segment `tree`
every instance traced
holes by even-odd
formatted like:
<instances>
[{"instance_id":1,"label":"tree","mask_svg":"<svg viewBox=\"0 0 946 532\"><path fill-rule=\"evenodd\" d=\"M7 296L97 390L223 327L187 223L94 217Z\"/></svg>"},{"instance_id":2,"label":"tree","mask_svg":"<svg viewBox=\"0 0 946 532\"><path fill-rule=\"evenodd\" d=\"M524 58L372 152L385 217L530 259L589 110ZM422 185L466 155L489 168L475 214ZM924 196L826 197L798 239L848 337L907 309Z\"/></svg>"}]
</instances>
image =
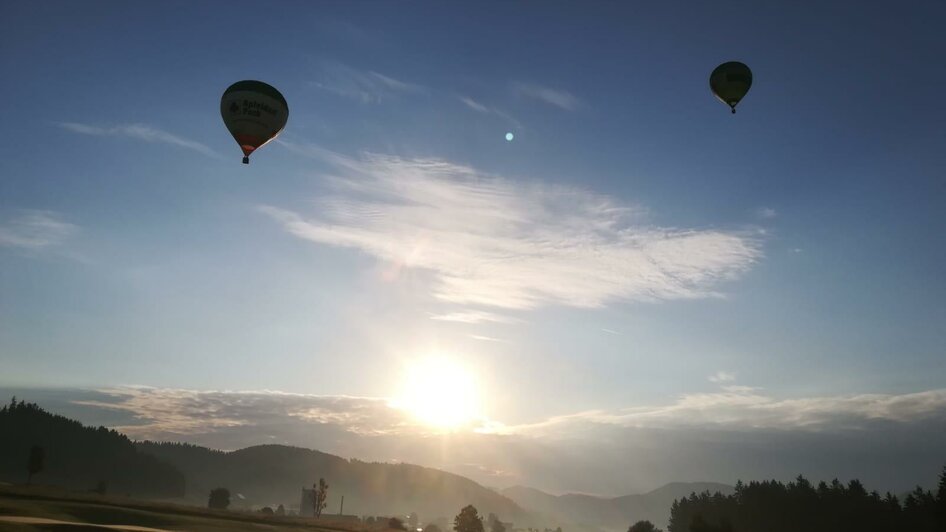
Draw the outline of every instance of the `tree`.
<instances>
[{"instance_id":1,"label":"tree","mask_svg":"<svg viewBox=\"0 0 946 532\"><path fill-rule=\"evenodd\" d=\"M286 512L284 506L280 503L275 511L275 515L278 516L285 516Z\"/></svg>"},{"instance_id":2,"label":"tree","mask_svg":"<svg viewBox=\"0 0 946 532\"><path fill-rule=\"evenodd\" d=\"M391 517L388 521L388 528L396 530L406 530L406 529L403 523L399 518L395 517Z\"/></svg>"},{"instance_id":3,"label":"tree","mask_svg":"<svg viewBox=\"0 0 946 532\"><path fill-rule=\"evenodd\" d=\"M482 517L480 517L476 508L472 505L468 505L461 510L454 520L454 531L459 532L484 532L483 522Z\"/></svg>"},{"instance_id":4,"label":"tree","mask_svg":"<svg viewBox=\"0 0 946 532\"><path fill-rule=\"evenodd\" d=\"M946 466L944 466L940 475L939 480L936 497L935 508L935 517L937 524L939 530L946 530Z\"/></svg>"},{"instance_id":5,"label":"tree","mask_svg":"<svg viewBox=\"0 0 946 532\"><path fill-rule=\"evenodd\" d=\"M45 457L45 449L42 447L37 445L33 445L30 450L28 461L28 485L30 484L33 476L43 470Z\"/></svg>"},{"instance_id":6,"label":"tree","mask_svg":"<svg viewBox=\"0 0 946 532\"><path fill-rule=\"evenodd\" d=\"M267 515L273 515L275 514L274 510L271 507L268 506L264 507L260 510L260 514Z\"/></svg>"},{"instance_id":7,"label":"tree","mask_svg":"<svg viewBox=\"0 0 946 532\"><path fill-rule=\"evenodd\" d=\"M208 503L208 508L215 509L228 509L230 502L230 491L226 488L214 488L210 493Z\"/></svg>"},{"instance_id":8,"label":"tree","mask_svg":"<svg viewBox=\"0 0 946 532\"><path fill-rule=\"evenodd\" d=\"M637 522L630 526L627 532L663 532L657 528L654 524L647 520L642 520Z\"/></svg>"},{"instance_id":9,"label":"tree","mask_svg":"<svg viewBox=\"0 0 946 532\"><path fill-rule=\"evenodd\" d=\"M713 525L704 520L701 515L696 515L692 521L690 527L690 532L732 532L732 526L727 522L722 522L718 525Z\"/></svg>"},{"instance_id":10,"label":"tree","mask_svg":"<svg viewBox=\"0 0 946 532\"><path fill-rule=\"evenodd\" d=\"M490 532L506 532L505 526L500 520L496 514L490 513L487 518L487 522L490 530Z\"/></svg>"},{"instance_id":11,"label":"tree","mask_svg":"<svg viewBox=\"0 0 946 532\"><path fill-rule=\"evenodd\" d=\"M327 494L329 486L325 481L324 478L320 478L317 485L313 485L314 493L314 514L316 518L320 518L322 512L326 506Z\"/></svg>"},{"instance_id":12,"label":"tree","mask_svg":"<svg viewBox=\"0 0 946 532\"><path fill-rule=\"evenodd\" d=\"M408 522L411 530L416 530L419 522L419 515L415 512L411 512L408 518Z\"/></svg>"},{"instance_id":13,"label":"tree","mask_svg":"<svg viewBox=\"0 0 946 532\"><path fill-rule=\"evenodd\" d=\"M424 527L423 532L442 532L440 528L435 524L429 524Z\"/></svg>"}]
</instances>

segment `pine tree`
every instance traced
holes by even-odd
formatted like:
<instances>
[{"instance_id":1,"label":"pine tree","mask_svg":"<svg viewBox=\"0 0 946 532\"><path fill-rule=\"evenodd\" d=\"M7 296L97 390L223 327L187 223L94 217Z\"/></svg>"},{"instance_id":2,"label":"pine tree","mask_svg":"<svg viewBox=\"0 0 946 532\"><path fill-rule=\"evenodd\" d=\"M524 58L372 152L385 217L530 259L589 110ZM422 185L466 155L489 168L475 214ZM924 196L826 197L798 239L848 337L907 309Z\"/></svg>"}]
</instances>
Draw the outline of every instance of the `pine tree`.
<instances>
[{"instance_id":1,"label":"pine tree","mask_svg":"<svg viewBox=\"0 0 946 532\"><path fill-rule=\"evenodd\" d=\"M474 506L468 505L461 510L454 520L454 526L453 528L455 532L484 532L483 520Z\"/></svg>"}]
</instances>

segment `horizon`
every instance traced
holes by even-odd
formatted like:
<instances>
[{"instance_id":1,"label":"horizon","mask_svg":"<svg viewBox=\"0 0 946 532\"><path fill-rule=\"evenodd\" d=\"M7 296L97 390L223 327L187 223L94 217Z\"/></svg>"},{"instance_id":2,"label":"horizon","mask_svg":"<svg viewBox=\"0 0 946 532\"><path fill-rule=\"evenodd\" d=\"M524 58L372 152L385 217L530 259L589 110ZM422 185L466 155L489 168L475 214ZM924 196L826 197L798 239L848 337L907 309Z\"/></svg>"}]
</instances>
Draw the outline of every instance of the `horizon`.
<instances>
[{"instance_id":1,"label":"horizon","mask_svg":"<svg viewBox=\"0 0 946 532\"><path fill-rule=\"evenodd\" d=\"M944 68L943 2L911 2L895 10L848 0L816 8L783 2L762 6L737 1L695 6L551 2L477 4L280 3L260 12L255 2L138 4L102 0L89 7L63 1L9 2L0 23L0 65L10 76L0 148L0 390L87 424L110 426L133 438L181 441L224 450L277 442L362 460L398 460L456 473L486 486L528 485L549 493L637 494L670 482L857 478L883 492L934 486L946 451L946 256ZM221 118L220 97L239 80L259 80L274 86L288 103L288 122L277 138L252 153L249 165ZM734 114L710 92L709 76L718 65L736 60L752 68L752 85Z\"/></svg>"},{"instance_id":2,"label":"horizon","mask_svg":"<svg viewBox=\"0 0 946 532\"><path fill-rule=\"evenodd\" d=\"M738 482L761 481L774 480L780 482L786 482L796 480L798 476L787 479L738 479L731 484L726 482L709 480L672 480L635 493L608 494L588 492L570 491L559 492L542 490L533 486L518 484L503 487L487 485L481 486L506 497L507 490L524 489L555 497L572 496L582 496L606 500L617 499L627 496L647 495L675 485L702 485L709 484L723 487L731 490ZM429 468L472 480L458 473L420 464L414 464L398 460L383 461L369 460L353 456L346 456L329 453L319 449L284 443L261 443L233 449L221 449L188 442L167 440L130 440L136 443L170 444L201 447L208 450L227 454L242 451L250 448L271 446L298 449L326 454L351 462L356 461L389 465L396 465L401 464ZM10 401L23 402L37 406L47 413L73 419L58 412L49 410L42 405L19 399L15 395ZM98 425L82 423L83 427L95 429ZM931 490L931 486L923 486L916 484L911 489L919 487ZM829 479L807 479L827 483ZM835 479L843 482L860 479ZM866 486L873 491L882 492L874 487ZM119 430L120 435L127 436ZM29 391L27 388L19 391Z\"/></svg>"}]
</instances>

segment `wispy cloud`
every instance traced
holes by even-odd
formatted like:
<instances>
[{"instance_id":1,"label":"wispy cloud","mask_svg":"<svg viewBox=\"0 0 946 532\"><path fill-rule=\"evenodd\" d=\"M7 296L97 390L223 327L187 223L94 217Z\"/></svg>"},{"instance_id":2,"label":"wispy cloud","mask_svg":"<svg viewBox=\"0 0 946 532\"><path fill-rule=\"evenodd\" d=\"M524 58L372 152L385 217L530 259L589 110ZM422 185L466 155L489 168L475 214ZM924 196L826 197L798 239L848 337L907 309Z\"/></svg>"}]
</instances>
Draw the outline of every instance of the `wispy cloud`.
<instances>
[{"instance_id":1,"label":"wispy cloud","mask_svg":"<svg viewBox=\"0 0 946 532\"><path fill-rule=\"evenodd\" d=\"M910 423L932 418L946 420L946 388L906 394L868 394L779 399L763 394L759 388L746 386L725 386L720 392L685 394L670 405L628 408L614 411L596 410L554 417L539 423L500 429L505 432L538 435L553 435L565 431L566 426L583 426L586 433L591 426L615 426L641 428L707 428L797 430L832 431L857 429L875 421Z\"/></svg>"},{"instance_id":2,"label":"wispy cloud","mask_svg":"<svg viewBox=\"0 0 946 532\"><path fill-rule=\"evenodd\" d=\"M147 142L167 144L191 150L211 157L220 158L218 154L204 144L178 136L146 124L123 124L106 127L70 122L63 122L58 125L69 131L85 135L126 137Z\"/></svg>"},{"instance_id":3,"label":"wispy cloud","mask_svg":"<svg viewBox=\"0 0 946 532\"><path fill-rule=\"evenodd\" d=\"M518 128L522 127L519 121L507 113L495 107L489 106L473 99L473 98L466 96L458 95L457 99L470 109L483 114L491 114L501 118L507 121Z\"/></svg>"},{"instance_id":4,"label":"wispy cloud","mask_svg":"<svg viewBox=\"0 0 946 532\"><path fill-rule=\"evenodd\" d=\"M584 104L581 100L569 92L564 90L552 88L530 83L516 82L512 86L515 93L521 96L534 99L542 102L565 110L572 111L577 109Z\"/></svg>"},{"instance_id":5,"label":"wispy cloud","mask_svg":"<svg viewBox=\"0 0 946 532\"><path fill-rule=\"evenodd\" d=\"M476 101L471 98L463 96L459 96L458 99L468 107L476 111L483 113L487 113L491 112L490 108Z\"/></svg>"},{"instance_id":6,"label":"wispy cloud","mask_svg":"<svg viewBox=\"0 0 946 532\"><path fill-rule=\"evenodd\" d=\"M445 321L473 324L488 322L509 324L521 321L512 317L484 311L463 311L430 316L432 320Z\"/></svg>"},{"instance_id":7,"label":"wispy cloud","mask_svg":"<svg viewBox=\"0 0 946 532\"><path fill-rule=\"evenodd\" d=\"M775 209L768 207L758 207L754 212L756 216L762 219L772 219L777 217L777 212Z\"/></svg>"},{"instance_id":8,"label":"wispy cloud","mask_svg":"<svg viewBox=\"0 0 946 532\"><path fill-rule=\"evenodd\" d=\"M507 341L499 338L482 335L470 335L470 338L481 341L494 342L503 343Z\"/></svg>"},{"instance_id":9,"label":"wispy cloud","mask_svg":"<svg viewBox=\"0 0 946 532\"><path fill-rule=\"evenodd\" d=\"M333 62L326 62L321 65L319 80L312 82L313 86L341 96L358 100L364 103L378 103L401 95L412 94L422 94L428 92L427 88L421 85L407 82L374 71L357 69L341 63Z\"/></svg>"},{"instance_id":10,"label":"wispy cloud","mask_svg":"<svg viewBox=\"0 0 946 532\"><path fill-rule=\"evenodd\" d=\"M55 212L46 210L19 210L16 215L0 226L0 246L18 248L31 251L38 251L60 245L79 228L75 225L64 221L61 215Z\"/></svg>"},{"instance_id":11,"label":"wispy cloud","mask_svg":"<svg viewBox=\"0 0 946 532\"><path fill-rule=\"evenodd\" d=\"M334 192L316 200L316 207L310 216L276 206L262 205L258 209L280 223L291 234L317 243L357 249L399 266L423 269L434 273L433 296L448 302L519 309L550 305L598 308L612 301L650 301L718 296L717 283L738 277L761 257L760 243L754 235L736 231L667 228L641 224L641 210L608 197L575 188L536 182L515 181L438 159L410 159L372 154L356 159L296 146L296 150L335 164L341 175L328 178Z\"/></svg>"},{"instance_id":12,"label":"wispy cloud","mask_svg":"<svg viewBox=\"0 0 946 532\"><path fill-rule=\"evenodd\" d=\"M712 375L708 377L709 382L719 383L731 381L735 380L735 376L733 373L721 370Z\"/></svg>"}]
</instances>

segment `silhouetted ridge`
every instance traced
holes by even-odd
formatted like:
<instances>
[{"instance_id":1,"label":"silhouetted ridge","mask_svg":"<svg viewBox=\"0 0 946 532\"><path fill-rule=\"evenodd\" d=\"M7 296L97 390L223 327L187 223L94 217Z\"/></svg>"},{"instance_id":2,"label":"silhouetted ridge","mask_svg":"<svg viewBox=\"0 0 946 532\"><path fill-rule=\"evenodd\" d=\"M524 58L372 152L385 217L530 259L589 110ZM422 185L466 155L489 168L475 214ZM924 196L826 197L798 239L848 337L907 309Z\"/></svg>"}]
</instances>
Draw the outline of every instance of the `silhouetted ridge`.
<instances>
[{"instance_id":1,"label":"silhouetted ridge","mask_svg":"<svg viewBox=\"0 0 946 532\"><path fill-rule=\"evenodd\" d=\"M635 494L611 498L572 493L556 496L530 487L516 486L505 489L501 492L526 510L541 514L556 522L579 525L583 529L626 530L629 524L641 520L648 520L662 527L668 522L670 506L674 500L695 492L714 490L731 493L734 488L725 484L705 482L674 482L643 494Z\"/></svg>"},{"instance_id":2,"label":"silhouetted ridge","mask_svg":"<svg viewBox=\"0 0 946 532\"><path fill-rule=\"evenodd\" d=\"M42 470L31 479L36 483L55 484L78 489L98 488L112 493L148 497L180 497L185 493L184 475L174 467L152 456L139 452L126 436L104 427L87 427L76 421L47 412L35 404L14 401L0 409L0 479L20 483L27 481L27 460L34 445L44 448L44 461Z\"/></svg>"},{"instance_id":3,"label":"silhouetted ridge","mask_svg":"<svg viewBox=\"0 0 946 532\"><path fill-rule=\"evenodd\" d=\"M496 513L508 521L524 518L524 511L513 501L462 476L416 465L366 462L355 459L348 460L330 454L302 448L279 445L261 445L230 452L215 451L191 445L148 442L140 442L138 448L180 468L187 476L187 498L198 504L215 486L227 486L232 492L241 494L249 505L283 505L298 508L302 487L310 488L321 477L331 485L325 515L337 514L341 496L345 496L345 513L372 515L401 515L414 510L427 518L454 516L464 505L472 504L486 513Z\"/></svg>"}]
</instances>

